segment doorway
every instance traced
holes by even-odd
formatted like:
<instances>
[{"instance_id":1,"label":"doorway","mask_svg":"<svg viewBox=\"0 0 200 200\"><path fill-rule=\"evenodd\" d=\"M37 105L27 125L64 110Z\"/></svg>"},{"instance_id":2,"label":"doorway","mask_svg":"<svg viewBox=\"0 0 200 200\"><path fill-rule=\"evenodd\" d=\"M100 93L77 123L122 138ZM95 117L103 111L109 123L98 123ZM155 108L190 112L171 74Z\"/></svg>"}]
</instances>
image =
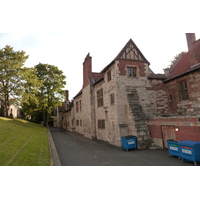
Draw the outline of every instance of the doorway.
<instances>
[{"instance_id":1,"label":"doorway","mask_svg":"<svg viewBox=\"0 0 200 200\"><path fill-rule=\"evenodd\" d=\"M175 127L173 126L162 126L163 141L164 148L168 148L167 141L168 140L172 139L170 140L176 140Z\"/></svg>"}]
</instances>

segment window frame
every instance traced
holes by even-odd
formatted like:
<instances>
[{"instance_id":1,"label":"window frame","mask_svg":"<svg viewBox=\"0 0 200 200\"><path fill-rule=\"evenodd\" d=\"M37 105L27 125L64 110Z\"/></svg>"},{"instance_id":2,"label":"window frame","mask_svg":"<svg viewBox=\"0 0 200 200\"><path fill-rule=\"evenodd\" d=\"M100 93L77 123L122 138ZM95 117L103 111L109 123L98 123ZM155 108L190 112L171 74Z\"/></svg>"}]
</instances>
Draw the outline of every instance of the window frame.
<instances>
[{"instance_id":1,"label":"window frame","mask_svg":"<svg viewBox=\"0 0 200 200\"><path fill-rule=\"evenodd\" d=\"M80 113L82 109L81 100L79 102L79 107Z\"/></svg>"},{"instance_id":2,"label":"window frame","mask_svg":"<svg viewBox=\"0 0 200 200\"><path fill-rule=\"evenodd\" d=\"M185 80L181 80L183 81L179 81L178 84L179 99L180 101L184 101L189 100L188 90L187 81Z\"/></svg>"},{"instance_id":3,"label":"window frame","mask_svg":"<svg viewBox=\"0 0 200 200\"><path fill-rule=\"evenodd\" d=\"M104 106L103 97L103 88L102 88L98 90L97 93L97 107L103 107Z\"/></svg>"},{"instance_id":4,"label":"window frame","mask_svg":"<svg viewBox=\"0 0 200 200\"><path fill-rule=\"evenodd\" d=\"M107 73L107 78L108 82L112 80L112 76L111 71L110 69Z\"/></svg>"},{"instance_id":5,"label":"window frame","mask_svg":"<svg viewBox=\"0 0 200 200\"><path fill-rule=\"evenodd\" d=\"M127 77L130 78L134 78L138 77L138 66L134 66L128 65L127 67L126 65L127 73Z\"/></svg>"},{"instance_id":6,"label":"window frame","mask_svg":"<svg viewBox=\"0 0 200 200\"><path fill-rule=\"evenodd\" d=\"M80 112L79 111L79 102L77 100L76 105L76 113Z\"/></svg>"},{"instance_id":7,"label":"window frame","mask_svg":"<svg viewBox=\"0 0 200 200\"><path fill-rule=\"evenodd\" d=\"M98 120L98 129L105 129L105 120Z\"/></svg>"},{"instance_id":8,"label":"window frame","mask_svg":"<svg viewBox=\"0 0 200 200\"><path fill-rule=\"evenodd\" d=\"M115 94L113 93L111 94L110 95L110 105L114 105L115 103Z\"/></svg>"}]
</instances>

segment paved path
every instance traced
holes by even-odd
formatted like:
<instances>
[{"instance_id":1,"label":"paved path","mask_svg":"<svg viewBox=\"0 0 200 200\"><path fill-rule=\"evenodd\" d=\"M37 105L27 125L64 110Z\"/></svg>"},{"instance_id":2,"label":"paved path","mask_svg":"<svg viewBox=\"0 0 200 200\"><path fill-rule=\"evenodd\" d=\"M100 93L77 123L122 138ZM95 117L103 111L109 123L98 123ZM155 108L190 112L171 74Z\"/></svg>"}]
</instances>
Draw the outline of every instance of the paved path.
<instances>
[{"instance_id":1,"label":"paved path","mask_svg":"<svg viewBox=\"0 0 200 200\"><path fill-rule=\"evenodd\" d=\"M176 157L168 157L168 150L132 150L127 152L120 149L122 148L115 147L105 142L97 140L91 140L84 137L80 134L76 133L66 132L65 130L54 128L50 128L51 134L55 144L57 150L61 165L64 166L193 166L195 165L191 162L184 161L184 163Z\"/></svg>"}]
</instances>

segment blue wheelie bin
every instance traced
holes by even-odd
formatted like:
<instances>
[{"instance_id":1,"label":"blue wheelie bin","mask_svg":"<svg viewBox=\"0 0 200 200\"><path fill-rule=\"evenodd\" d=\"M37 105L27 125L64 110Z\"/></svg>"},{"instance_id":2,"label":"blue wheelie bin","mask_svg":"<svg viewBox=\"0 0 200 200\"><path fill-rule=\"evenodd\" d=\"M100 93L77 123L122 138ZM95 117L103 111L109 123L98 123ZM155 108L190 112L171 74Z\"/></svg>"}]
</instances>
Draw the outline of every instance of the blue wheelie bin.
<instances>
[{"instance_id":1,"label":"blue wheelie bin","mask_svg":"<svg viewBox=\"0 0 200 200\"><path fill-rule=\"evenodd\" d=\"M167 140L168 146L168 152L169 156L177 156L180 160L180 149L178 143L178 141L172 140Z\"/></svg>"},{"instance_id":2,"label":"blue wheelie bin","mask_svg":"<svg viewBox=\"0 0 200 200\"><path fill-rule=\"evenodd\" d=\"M194 162L194 163L196 166L199 161L200 163L200 142L192 141L185 140L187 141L182 141L178 142L180 150L180 157L182 158L182 162L183 162L185 158L185 160Z\"/></svg>"},{"instance_id":3,"label":"blue wheelie bin","mask_svg":"<svg viewBox=\"0 0 200 200\"><path fill-rule=\"evenodd\" d=\"M128 151L130 149L136 149L137 147L137 139L136 141L137 137L136 136L132 136L131 135L127 136L121 137L122 147L122 149Z\"/></svg>"}]
</instances>

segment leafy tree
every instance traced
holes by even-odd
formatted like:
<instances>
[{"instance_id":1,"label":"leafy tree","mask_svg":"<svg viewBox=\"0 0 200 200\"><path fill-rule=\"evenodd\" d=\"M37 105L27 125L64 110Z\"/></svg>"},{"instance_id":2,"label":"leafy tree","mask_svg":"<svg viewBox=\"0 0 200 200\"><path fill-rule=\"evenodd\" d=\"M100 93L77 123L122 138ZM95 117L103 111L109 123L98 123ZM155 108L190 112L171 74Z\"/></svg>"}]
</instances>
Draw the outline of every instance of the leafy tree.
<instances>
[{"instance_id":1,"label":"leafy tree","mask_svg":"<svg viewBox=\"0 0 200 200\"><path fill-rule=\"evenodd\" d=\"M54 108L56 106L60 105L61 100L63 99L64 93L63 89L66 83L65 81L66 77L63 73L63 71L58 69L59 68L53 65L39 63L39 64L35 66L36 71L35 73L38 78L42 83L42 85L38 88L39 90L39 94L38 92L37 96L39 100L39 105L43 112L43 116L44 126L48 126L49 119Z\"/></svg>"},{"instance_id":2,"label":"leafy tree","mask_svg":"<svg viewBox=\"0 0 200 200\"><path fill-rule=\"evenodd\" d=\"M25 80L24 85L24 89L23 96L21 100L22 112L22 114L26 117L29 115L31 115L32 121L38 122L34 119L36 114L37 116L38 114L39 101L38 96L39 90L38 88L42 86L42 81L38 80L38 78L35 73L36 73L36 68L26 68L24 75Z\"/></svg>"},{"instance_id":3,"label":"leafy tree","mask_svg":"<svg viewBox=\"0 0 200 200\"><path fill-rule=\"evenodd\" d=\"M186 52L182 52L180 53L175 56L174 57L172 61L171 59L171 64L168 66L171 67L174 65L181 55L185 53Z\"/></svg>"},{"instance_id":4,"label":"leafy tree","mask_svg":"<svg viewBox=\"0 0 200 200\"><path fill-rule=\"evenodd\" d=\"M2 49L0 49L0 95L1 99L3 99L5 111L5 116L8 117L8 110L11 103L15 103L15 102L19 101L19 97L22 95L23 91L24 77L25 71L26 69L22 67L28 58L28 57L24 51L14 51L13 48L8 45L7 45Z\"/></svg>"}]
</instances>

